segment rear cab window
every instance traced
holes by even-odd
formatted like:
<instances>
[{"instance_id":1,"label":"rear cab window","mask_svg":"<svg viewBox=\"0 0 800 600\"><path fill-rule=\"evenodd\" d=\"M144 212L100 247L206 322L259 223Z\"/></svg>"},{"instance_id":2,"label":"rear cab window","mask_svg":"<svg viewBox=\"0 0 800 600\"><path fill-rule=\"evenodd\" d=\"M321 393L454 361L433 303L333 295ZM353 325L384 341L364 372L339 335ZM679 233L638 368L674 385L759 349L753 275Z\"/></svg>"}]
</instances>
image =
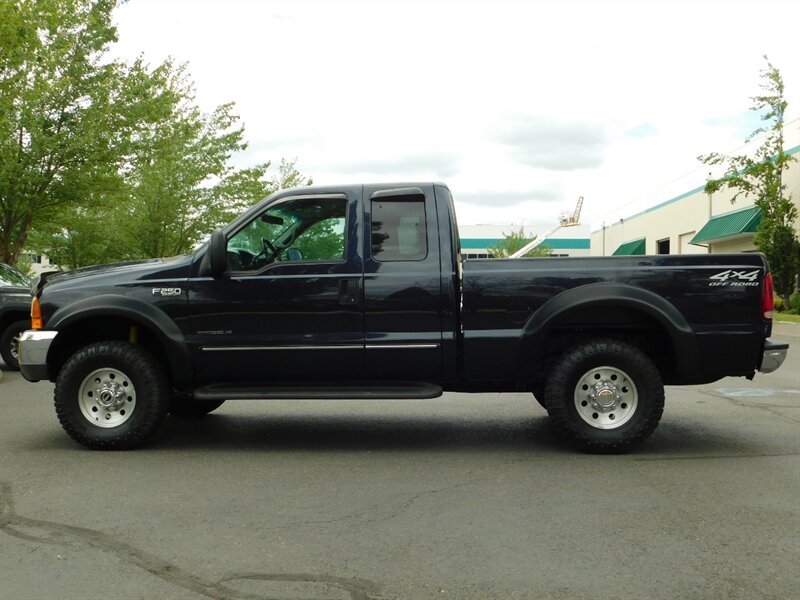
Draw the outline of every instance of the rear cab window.
<instances>
[{"instance_id":1,"label":"rear cab window","mask_svg":"<svg viewBox=\"0 0 800 600\"><path fill-rule=\"evenodd\" d=\"M424 260L428 254L427 225L425 210L425 196L417 194L371 199L371 246L373 259L379 262L418 261Z\"/></svg>"}]
</instances>

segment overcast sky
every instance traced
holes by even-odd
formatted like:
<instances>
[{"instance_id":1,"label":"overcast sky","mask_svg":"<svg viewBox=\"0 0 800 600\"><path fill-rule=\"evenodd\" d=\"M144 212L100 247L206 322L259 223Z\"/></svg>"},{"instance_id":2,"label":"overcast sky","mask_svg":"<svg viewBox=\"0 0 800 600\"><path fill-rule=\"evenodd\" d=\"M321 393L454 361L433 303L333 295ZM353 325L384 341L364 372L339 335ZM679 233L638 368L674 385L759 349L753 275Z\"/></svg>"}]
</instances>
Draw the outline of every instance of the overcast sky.
<instances>
[{"instance_id":1,"label":"overcast sky","mask_svg":"<svg viewBox=\"0 0 800 600\"><path fill-rule=\"evenodd\" d=\"M440 180L448 183L455 196L460 223L524 224L540 232L556 222L559 212L573 207L579 195L585 196L583 221L597 226L701 185L708 170L696 161L697 154L738 149L759 120L748 108L759 87L764 53L784 76L789 121L800 115L800 1L543 2L273 2L132 0L115 13L121 39L114 52L130 59L141 53L153 64L169 56L188 65L203 109L234 100L251 147L235 159L238 166L297 157L299 169L320 184L369 181Z\"/></svg>"}]
</instances>

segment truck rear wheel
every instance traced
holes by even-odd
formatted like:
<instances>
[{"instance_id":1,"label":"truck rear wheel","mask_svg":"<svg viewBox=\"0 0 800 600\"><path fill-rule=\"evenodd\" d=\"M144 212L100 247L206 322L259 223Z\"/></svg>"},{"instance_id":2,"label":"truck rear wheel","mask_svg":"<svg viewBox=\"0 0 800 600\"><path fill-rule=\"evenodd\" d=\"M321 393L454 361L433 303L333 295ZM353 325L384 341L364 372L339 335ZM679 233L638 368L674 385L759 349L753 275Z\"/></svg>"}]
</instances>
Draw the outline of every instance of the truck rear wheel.
<instances>
[{"instance_id":1,"label":"truck rear wheel","mask_svg":"<svg viewBox=\"0 0 800 600\"><path fill-rule=\"evenodd\" d=\"M593 453L620 453L630 450L648 438L657 426L663 412L664 390L660 374L650 359L639 349L622 341L611 339L600 339L582 343L569 350L555 362L546 386L547 410L557 430L570 443L581 450Z\"/></svg>"},{"instance_id":2,"label":"truck rear wheel","mask_svg":"<svg viewBox=\"0 0 800 600\"><path fill-rule=\"evenodd\" d=\"M164 372L152 355L141 347L127 342L107 341L92 344L79 350L66 361L57 378L54 396L55 409L61 425L72 438L84 446L94 449L128 449L141 445L163 422L169 405L170 391Z\"/></svg>"}]
</instances>

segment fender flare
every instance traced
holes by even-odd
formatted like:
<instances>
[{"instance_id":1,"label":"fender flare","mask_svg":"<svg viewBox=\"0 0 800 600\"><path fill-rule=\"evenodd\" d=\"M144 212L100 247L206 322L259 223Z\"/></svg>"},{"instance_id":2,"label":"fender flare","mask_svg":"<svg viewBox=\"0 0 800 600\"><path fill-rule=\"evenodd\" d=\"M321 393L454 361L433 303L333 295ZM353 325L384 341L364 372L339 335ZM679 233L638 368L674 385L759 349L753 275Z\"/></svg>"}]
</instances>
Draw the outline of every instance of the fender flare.
<instances>
[{"instance_id":1,"label":"fender flare","mask_svg":"<svg viewBox=\"0 0 800 600\"><path fill-rule=\"evenodd\" d=\"M151 304L126 296L107 294L79 300L57 310L48 321L48 329L62 330L85 318L95 318L103 315L126 318L152 331L162 344L166 352L174 387L180 387L191 383L193 379L192 364L184 335L172 319L164 312Z\"/></svg>"},{"instance_id":2,"label":"fender flare","mask_svg":"<svg viewBox=\"0 0 800 600\"><path fill-rule=\"evenodd\" d=\"M25 319L30 317L31 296L30 293L21 293L17 294L12 292L8 297L0 301L0 322L4 320L9 314L13 314L12 320L16 319L18 314L22 314Z\"/></svg>"},{"instance_id":3,"label":"fender flare","mask_svg":"<svg viewBox=\"0 0 800 600\"><path fill-rule=\"evenodd\" d=\"M674 348L677 372L683 375L694 373L698 367L698 358L696 341L694 331L679 310L667 300L652 292L632 285L611 283L594 283L570 289L550 298L528 319L521 333L520 364L520 373L524 374L532 361L539 361L544 356L545 342L546 338L562 317L572 311L608 306L621 306L639 311L655 319L667 332Z\"/></svg>"}]
</instances>

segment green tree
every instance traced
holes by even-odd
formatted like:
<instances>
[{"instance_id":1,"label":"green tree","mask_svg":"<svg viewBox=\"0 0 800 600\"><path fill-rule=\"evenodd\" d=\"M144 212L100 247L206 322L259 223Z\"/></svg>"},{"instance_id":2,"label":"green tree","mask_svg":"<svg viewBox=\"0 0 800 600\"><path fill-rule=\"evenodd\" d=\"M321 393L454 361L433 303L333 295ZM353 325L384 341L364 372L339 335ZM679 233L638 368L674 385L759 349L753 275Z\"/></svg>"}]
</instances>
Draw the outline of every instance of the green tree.
<instances>
[{"instance_id":1,"label":"green tree","mask_svg":"<svg viewBox=\"0 0 800 600\"><path fill-rule=\"evenodd\" d=\"M79 202L51 208L31 229L29 244L48 254L55 263L67 268L110 261L176 254L189 249L199 236L197 231L217 224L228 203L216 202L226 192L235 196L241 185L252 182L243 174L232 173L226 162L231 152L241 148L241 129L228 131L235 119L230 113L230 105L221 106L210 116L202 115L194 105L191 87L182 67L175 68L169 61L150 71L140 58L127 68L125 89L142 90L157 102L151 102L143 118L137 120L123 148L118 185L111 189L88 189ZM216 185L205 184L212 177L216 178ZM263 174L263 168L255 176L258 181Z\"/></svg>"},{"instance_id":2,"label":"green tree","mask_svg":"<svg viewBox=\"0 0 800 600\"><path fill-rule=\"evenodd\" d=\"M136 131L124 176L123 194L118 203L122 209L119 214L125 222L118 226L127 242L126 254L118 258L141 258L174 255L190 250L215 227L224 223L250 205L268 195L273 186L264 179L269 163L260 164L248 169L237 170L229 164L233 154L246 148L243 126L239 124L231 103L220 105L209 114L203 114L194 102L194 90L185 68L167 62L150 72L138 62L133 68L142 73L142 78L152 77L159 94L171 99L168 109Z\"/></svg>"},{"instance_id":3,"label":"green tree","mask_svg":"<svg viewBox=\"0 0 800 600\"><path fill-rule=\"evenodd\" d=\"M488 249L495 258L506 258L510 256L521 249L537 237L526 237L523 225L520 225L518 229L503 233L504 238ZM541 244L524 255L523 258L540 257L545 257L549 255L551 248L545 244Z\"/></svg>"},{"instance_id":4,"label":"green tree","mask_svg":"<svg viewBox=\"0 0 800 600\"><path fill-rule=\"evenodd\" d=\"M269 177L269 162L238 170L230 164L233 154L246 148L243 128L230 102L204 114L196 105L194 88L185 66L168 61L151 69L141 58L130 63L107 59L108 49L117 37L110 18L118 0L0 0L0 260L14 264L25 245L50 255L54 263L68 268L96 263L177 254L188 251L209 232L276 189L311 183L295 167L296 161L282 161L275 176Z\"/></svg>"},{"instance_id":5,"label":"green tree","mask_svg":"<svg viewBox=\"0 0 800 600\"><path fill-rule=\"evenodd\" d=\"M100 191L113 192L122 186L121 170L131 129L147 115L154 100L143 90L128 85L125 64L104 59L109 46L116 39L116 32L110 21L115 0L0 0L0 261L15 264L31 230L45 216L59 211L64 206L85 204Z\"/></svg>"},{"instance_id":6,"label":"green tree","mask_svg":"<svg viewBox=\"0 0 800 600\"><path fill-rule=\"evenodd\" d=\"M107 228L110 224L104 220L106 213L97 207L93 206L83 210L77 209L73 212L59 211L51 216L47 223L39 223L29 233L27 246L47 255L53 265L68 269L100 262L97 258L116 254L107 247L117 239L109 238ZM60 220L56 214L64 215Z\"/></svg>"},{"instance_id":7,"label":"green tree","mask_svg":"<svg viewBox=\"0 0 800 600\"><path fill-rule=\"evenodd\" d=\"M296 168L297 158L290 160L282 158L277 174L271 178L272 187L274 191L295 187L309 186L313 184L313 178L302 175Z\"/></svg>"},{"instance_id":8,"label":"green tree","mask_svg":"<svg viewBox=\"0 0 800 600\"><path fill-rule=\"evenodd\" d=\"M320 260L343 259L345 250L345 218L333 218L320 221L310 227L291 246L301 251L304 260Z\"/></svg>"},{"instance_id":9,"label":"green tree","mask_svg":"<svg viewBox=\"0 0 800 600\"><path fill-rule=\"evenodd\" d=\"M705 192L711 194L719 190L729 189L735 192L730 202L735 202L740 196L753 198L756 205L761 209L762 217L754 239L755 246L766 255L770 265L776 291L788 306L800 266L800 243L794 227L799 212L788 195L783 176L794 159L784 152L784 118L787 102L784 98L784 84L779 70L764 56L767 66L762 72L761 94L752 98L754 103L750 110L762 112L761 119L765 124L748 137L747 142L763 134L763 141L752 156L742 155L732 156L716 153L698 156L699 161L709 165L725 166L725 173L722 178L709 180L705 187Z\"/></svg>"}]
</instances>

